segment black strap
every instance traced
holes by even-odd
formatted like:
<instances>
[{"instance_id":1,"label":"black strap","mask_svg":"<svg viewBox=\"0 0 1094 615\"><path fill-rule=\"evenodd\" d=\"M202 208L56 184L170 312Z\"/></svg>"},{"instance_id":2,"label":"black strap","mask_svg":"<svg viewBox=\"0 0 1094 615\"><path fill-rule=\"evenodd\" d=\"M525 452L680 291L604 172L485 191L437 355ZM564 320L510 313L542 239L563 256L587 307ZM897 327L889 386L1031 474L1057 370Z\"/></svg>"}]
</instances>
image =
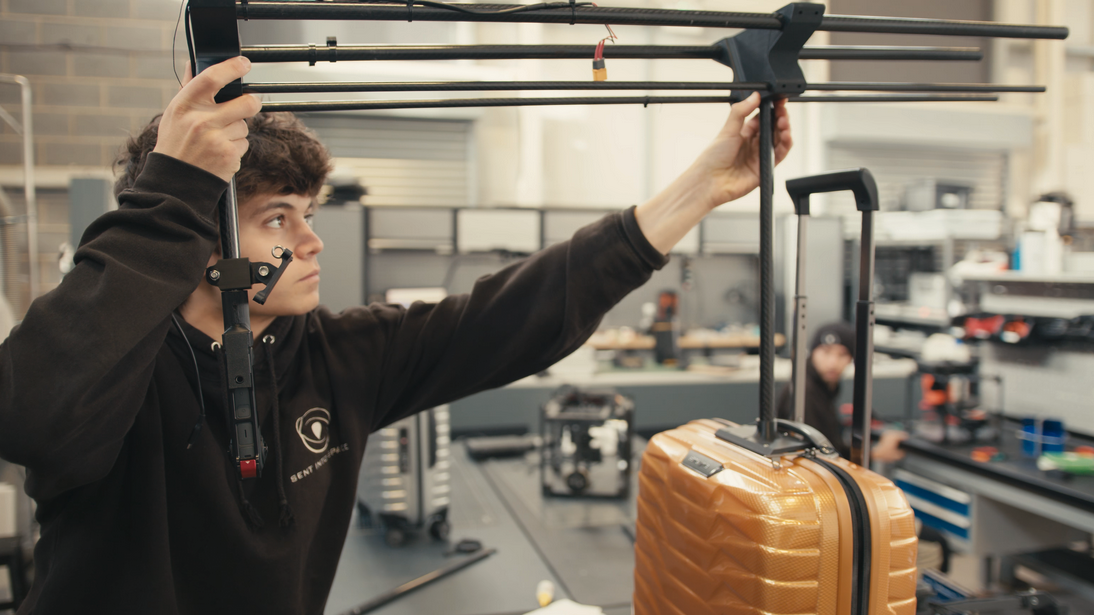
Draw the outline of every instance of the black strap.
<instances>
[{"instance_id":1,"label":"black strap","mask_svg":"<svg viewBox=\"0 0 1094 615\"><path fill-rule=\"evenodd\" d=\"M570 25L575 25L576 19L576 0L569 0L571 11L571 20Z\"/></svg>"},{"instance_id":2,"label":"black strap","mask_svg":"<svg viewBox=\"0 0 1094 615\"><path fill-rule=\"evenodd\" d=\"M206 412L203 394L201 387L201 374L195 354L189 340L174 313L172 313L171 317L175 327L184 340L189 351L193 362L195 378L195 394L199 402L200 408L200 414L191 432L186 448L188 451L192 448L196 442L200 434L205 419Z\"/></svg>"},{"instance_id":3,"label":"black strap","mask_svg":"<svg viewBox=\"0 0 1094 615\"><path fill-rule=\"evenodd\" d=\"M282 446L280 434L280 410L279 405L276 369L272 347L276 339L271 335L265 335L262 340L262 345L264 349L269 370L272 401L272 411L274 438L273 450L276 455L276 469L277 491L279 502L279 524L283 529L287 529L295 523L294 515L288 501L284 484L283 466L284 464Z\"/></svg>"},{"instance_id":4,"label":"black strap","mask_svg":"<svg viewBox=\"0 0 1094 615\"><path fill-rule=\"evenodd\" d=\"M413 6L414 0L407 0L407 8L408 22L413 22Z\"/></svg>"}]
</instances>

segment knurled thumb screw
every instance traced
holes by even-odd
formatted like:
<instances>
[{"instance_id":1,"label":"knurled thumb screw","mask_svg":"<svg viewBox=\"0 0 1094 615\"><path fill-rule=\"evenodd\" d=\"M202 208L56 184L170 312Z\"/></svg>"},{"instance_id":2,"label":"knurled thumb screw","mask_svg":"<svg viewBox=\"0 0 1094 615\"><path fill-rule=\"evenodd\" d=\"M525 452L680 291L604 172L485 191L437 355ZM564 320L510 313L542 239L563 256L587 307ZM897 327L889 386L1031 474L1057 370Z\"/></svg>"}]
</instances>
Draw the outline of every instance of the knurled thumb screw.
<instances>
[{"instance_id":1,"label":"knurled thumb screw","mask_svg":"<svg viewBox=\"0 0 1094 615\"><path fill-rule=\"evenodd\" d=\"M263 276L264 277L268 275L270 270L269 271L269 267L263 265L259 267L258 271L259 275Z\"/></svg>"},{"instance_id":2,"label":"knurled thumb screw","mask_svg":"<svg viewBox=\"0 0 1094 615\"><path fill-rule=\"evenodd\" d=\"M220 272L219 271L214 269L215 270L211 270L208 274L209 279L213 281L218 281L221 276Z\"/></svg>"}]
</instances>

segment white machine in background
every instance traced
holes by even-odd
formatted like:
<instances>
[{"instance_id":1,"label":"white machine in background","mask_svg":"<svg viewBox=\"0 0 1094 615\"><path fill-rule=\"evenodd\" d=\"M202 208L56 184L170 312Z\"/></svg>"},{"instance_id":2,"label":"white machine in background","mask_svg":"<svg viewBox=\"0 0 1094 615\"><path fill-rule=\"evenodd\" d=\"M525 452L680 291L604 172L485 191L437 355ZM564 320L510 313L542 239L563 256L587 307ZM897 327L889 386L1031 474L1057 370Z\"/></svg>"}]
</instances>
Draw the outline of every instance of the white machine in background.
<instances>
[{"instance_id":1,"label":"white machine in background","mask_svg":"<svg viewBox=\"0 0 1094 615\"><path fill-rule=\"evenodd\" d=\"M383 529L385 542L390 546L400 546L407 540L411 531L427 530L435 539L444 540L449 534L448 510L451 490L450 427L449 409L447 405L424 411L396 422L370 435L360 471L357 498L360 524L366 528L378 523Z\"/></svg>"},{"instance_id":2,"label":"white machine in background","mask_svg":"<svg viewBox=\"0 0 1094 615\"><path fill-rule=\"evenodd\" d=\"M1040 200L1030 205L1026 231L1021 234L1019 239L1020 257L1020 269L1024 274L1037 275L1057 275L1063 272L1064 266L1065 245L1063 235L1072 225L1072 204L1069 198L1059 193L1042 195Z\"/></svg>"}]
</instances>

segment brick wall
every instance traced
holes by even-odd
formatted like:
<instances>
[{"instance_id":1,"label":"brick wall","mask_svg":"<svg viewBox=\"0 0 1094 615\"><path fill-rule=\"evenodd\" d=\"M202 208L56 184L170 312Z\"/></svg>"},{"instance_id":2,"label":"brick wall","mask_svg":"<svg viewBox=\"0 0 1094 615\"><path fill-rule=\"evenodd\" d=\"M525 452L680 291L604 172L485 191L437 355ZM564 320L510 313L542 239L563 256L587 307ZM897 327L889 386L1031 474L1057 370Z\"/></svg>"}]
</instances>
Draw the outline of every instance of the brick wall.
<instances>
[{"instance_id":1,"label":"brick wall","mask_svg":"<svg viewBox=\"0 0 1094 615\"><path fill-rule=\"evenodd\" d=\"M178 88L172 68L172 37L182 0L0 0L0 72L26 76L32 84L36 165L61 166L107 167L129 133L140 129L167 104ZM6 123L0 137L0 165L22 164L21 138ZM21 115L19 87L0 83L0 106L19 119ZM185 45L181 28L175 45L178 70L184 69Z\"/></svg>"}]
</instances>

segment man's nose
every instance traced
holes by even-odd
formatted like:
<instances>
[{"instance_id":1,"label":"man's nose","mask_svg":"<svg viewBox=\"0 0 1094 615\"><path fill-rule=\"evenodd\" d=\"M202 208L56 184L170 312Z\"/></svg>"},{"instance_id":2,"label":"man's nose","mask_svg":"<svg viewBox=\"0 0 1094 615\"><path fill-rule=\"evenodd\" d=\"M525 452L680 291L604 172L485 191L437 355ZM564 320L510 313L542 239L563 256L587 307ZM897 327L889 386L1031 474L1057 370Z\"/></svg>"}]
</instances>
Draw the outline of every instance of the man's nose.
<instances>
[{"instance_id":1,"label":"man's nose","mask_svg":"<svg viewBox=\"0 0 1094 615\"><path fill-rule=\"evenodd\" d=\"M305 224L298 238L296 244L295 252L302 257L307 257L319 254L324 249L324 243L311 226Z\"/></svg>"}]
</instances>

